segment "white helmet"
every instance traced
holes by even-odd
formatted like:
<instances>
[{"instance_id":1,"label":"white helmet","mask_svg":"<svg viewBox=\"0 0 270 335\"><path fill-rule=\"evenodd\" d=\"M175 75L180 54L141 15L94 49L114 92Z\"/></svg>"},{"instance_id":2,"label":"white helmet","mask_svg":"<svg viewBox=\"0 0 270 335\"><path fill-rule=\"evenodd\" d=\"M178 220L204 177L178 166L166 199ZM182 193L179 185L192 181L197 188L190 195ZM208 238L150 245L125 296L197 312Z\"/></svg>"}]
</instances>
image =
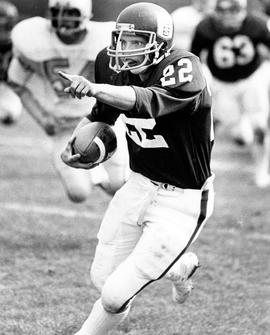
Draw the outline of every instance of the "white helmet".
<instances>
[{"instance_id":1,"label":"white helmet","mask_svg":"<svg viewBox=\"0 0 270 335\"><path fill-rule=\"evenodd\" d=\"M49 0L48 6L49 12L49 19L51 20L52 28L56 31L60 38L67 38L71 39L71 44L74 37L75 42L81 35L81 33L85 31L87 22L88 22L92 15L92 0Z\"/></svg>"}]
</instances>

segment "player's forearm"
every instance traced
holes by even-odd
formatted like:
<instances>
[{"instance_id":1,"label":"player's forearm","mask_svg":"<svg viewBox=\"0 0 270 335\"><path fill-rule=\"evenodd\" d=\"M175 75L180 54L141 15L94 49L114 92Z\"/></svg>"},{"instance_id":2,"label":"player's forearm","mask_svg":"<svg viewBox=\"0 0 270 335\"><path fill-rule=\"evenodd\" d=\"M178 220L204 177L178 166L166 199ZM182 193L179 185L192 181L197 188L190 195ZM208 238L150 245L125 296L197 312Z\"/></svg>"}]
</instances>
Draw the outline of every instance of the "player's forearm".
<instances>
[{"instance_id":1,"label":"player's forearm","mask_svg":"<svg viewBox=\"0 0 270 335\"><path fill-rule=\"evenodd\" d=\"M74 98L76 97L80 99L86 96L93 97L103 103L111 106L118 109L126 111L130 111L134 106L136 102L136 94L134 90L131 86L117 86L106 84L99 84L88 81L85 77L77 75L68 74L61 71L58 71L59 75L66 80L69 81L69 86L64 89L64 92L68 93Z\"/></svg>"},{"instance_id":2,"label":"player's forearm","mask_svg":"<svg viewBox=\"0 0 270 335\"><path fill-rule=\"evenodd\" d=\"M136 102L136 96L135 92L133 88L129 86L116 86L104 84L93 84L93 95L95 98L103 103L107 104L121 110L129 111L133 108Z\"/></svg>"}]
</instances>

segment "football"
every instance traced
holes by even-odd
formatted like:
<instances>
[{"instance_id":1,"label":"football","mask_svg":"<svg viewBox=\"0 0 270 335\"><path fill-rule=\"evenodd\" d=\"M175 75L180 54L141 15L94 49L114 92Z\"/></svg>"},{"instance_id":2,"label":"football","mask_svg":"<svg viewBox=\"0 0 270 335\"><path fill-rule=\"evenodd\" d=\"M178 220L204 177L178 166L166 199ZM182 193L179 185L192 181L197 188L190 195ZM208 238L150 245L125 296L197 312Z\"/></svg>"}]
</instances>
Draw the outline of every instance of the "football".
<instances>
[{"instance_id":1,"label":"football","mask_svg":"<svg viewBox=\"0 0 270 335\"><path fill-rule=\"evenodd\" d=\"M75 139L73 143L73 155L78 153L81 155L80 160L81 163L101 163L107 160L113 155L116 150L117 146L117 141L115 133L111 126L105 123L101 122L90 122L84 126L79 129L76 135Z\"/></svg>"}]
</instances>

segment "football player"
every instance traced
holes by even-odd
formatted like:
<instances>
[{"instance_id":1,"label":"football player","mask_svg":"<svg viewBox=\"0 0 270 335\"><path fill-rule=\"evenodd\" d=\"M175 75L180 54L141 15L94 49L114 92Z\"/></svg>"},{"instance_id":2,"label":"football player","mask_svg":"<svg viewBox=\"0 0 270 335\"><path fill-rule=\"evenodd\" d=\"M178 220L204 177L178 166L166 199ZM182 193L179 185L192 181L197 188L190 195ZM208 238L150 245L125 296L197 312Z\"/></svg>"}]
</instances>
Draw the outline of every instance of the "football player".
<instances>
[{"instance_id":1,"label":"football player","mask_svg":"<svg viewBox=\"0 0 270 335\"><path fill-rule=\"evenodd\" d=\"M15 26L12 33L12 39L14 47L14 55L9 70L9 79L20 96L25 108L52 139L53 143L52 158L55 167L64 185L69 198L75 202L85 201L91 190L90 178L94 184L99 184L112 195L124 183L128 167L127 152L125 145L124 126L120 123L115 126L118 134L118 151L111 160L99 168L88 171L72 169L62 162L60 154L66 141L70 137L74 127L82 117L88 114L96 99L91 99L90 103L85 101L79 102L74 100L63 92L63 80L56 74L60 69L73 73L82 74L87 78L93 80L94 74L94 61L99 51L110 43L109 35L113 27L113 22L96 22L90 20L92 13L92 2L88 0L48 0L48 18L35 17L24 20Z\"/></svg>"},{"instance_id":2,"label":"football player","mask_svg":"<svg viewBox=\"0 0 270 335\"><path fill-rule=\"evenodd\" d=\"M214 116L216 120L228 130L237 143L249 145L254 156L255 168L255 184L260 187L265 187L270 184L269 167L269 156L270 152L269 141L269 128L268 124L269 114L269 99L268 95L269 81L269 65L264 61L259 51L260 44L270 47L270 35L269 26L263 17L247 12L247 0L216 0L215 12L204 19L198 25L192 43L192 52L199 55L207 50L207 63L213 78L212 84Z\"/></svg>"},{"instance_id":3,"label":"football player","mask_svg":"<svg viewBox=\"0 0 270 335\"><path fill-rule=\"evenodd\" d=\"M18 120L21 114L22 110L22 105L20 99L16 93L10 87L7 82L7 75L8 67L11 59L12 49L11 36L11 31L13 27L17 22L19 16L17 8L12 3L5 1L1 1L0 4L0 121L4 124L12 124Z\"/></svg>"},{"instance_id":4,"label":"football player","mask_svg":"<svg viewBox=\"0 0 270 335\"><path fill-rule=\"evenodd\" d=\"M189 278L198 266L198 257L192 252L187 252L188 247L198 236L205 223L212 213L214 196L213 187L214 176L211 172L210 165L211 151L214 139L211 111L211 98L203 75L199 58L189 52L182 50L172 51L173 31L173 23L170 14L160 6L150 3L136 3L125 8L118 16L115 28L112 33L112 45L97 55L96 70L100 77L100 83L93 83L82 76L60 73L68 82L65 91L75 98L94 97L98 100L96 106L84 120L85 123L100 120L112 125L120 115L125 122L130 160L131 172L128 181L114 196L104 216L98 235L98 243L91 269L92 281L101 293L90 314L76 335L104 335L125 318L135 297L146 287L165 277L171 280L173 285L173 297L176 302L183 303L189 294L192 287ZM83 168L79 154L73 155L69 143L62 155L63 160L69 165ZM74 133L80 128L79 124Z\"/></svg>"},{"instance_id":5,"label":"football player","mask_svg":"<svg viewBox=\"0 0 270 335\"><path fill-rule=\"evenodd\" d=\"M174 39L174 43L175 48L190 50L192 38L197 25L200 21L212 8L212 0L192 0L190 5L180 7L175 10L171 13L173 20L175 32Z\"/></svg>"}]
</instances>

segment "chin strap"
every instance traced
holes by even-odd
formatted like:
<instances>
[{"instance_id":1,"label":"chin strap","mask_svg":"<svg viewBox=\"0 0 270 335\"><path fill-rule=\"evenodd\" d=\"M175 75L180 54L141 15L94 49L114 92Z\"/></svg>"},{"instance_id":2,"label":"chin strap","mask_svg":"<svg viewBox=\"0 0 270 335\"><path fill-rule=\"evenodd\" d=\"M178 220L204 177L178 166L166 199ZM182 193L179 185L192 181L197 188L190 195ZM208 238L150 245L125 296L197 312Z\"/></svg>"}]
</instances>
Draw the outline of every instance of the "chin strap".
<instances>
[{"instance_id":1,"label":"chin strap","mask_svg":"<svg viewBox=\"0 0 270 335\"><path fill-rule=\"evenodd\" d=\"M174 45L174 44L170 47L172 48L167 49L160 57L156 58L156 55L153 62L153 65L159 64L160 62L171 54L172 49ZM159 51L158 54L159 56ZM161 45L162 47L162 44Z\"/></svg>"}]
</instances>

